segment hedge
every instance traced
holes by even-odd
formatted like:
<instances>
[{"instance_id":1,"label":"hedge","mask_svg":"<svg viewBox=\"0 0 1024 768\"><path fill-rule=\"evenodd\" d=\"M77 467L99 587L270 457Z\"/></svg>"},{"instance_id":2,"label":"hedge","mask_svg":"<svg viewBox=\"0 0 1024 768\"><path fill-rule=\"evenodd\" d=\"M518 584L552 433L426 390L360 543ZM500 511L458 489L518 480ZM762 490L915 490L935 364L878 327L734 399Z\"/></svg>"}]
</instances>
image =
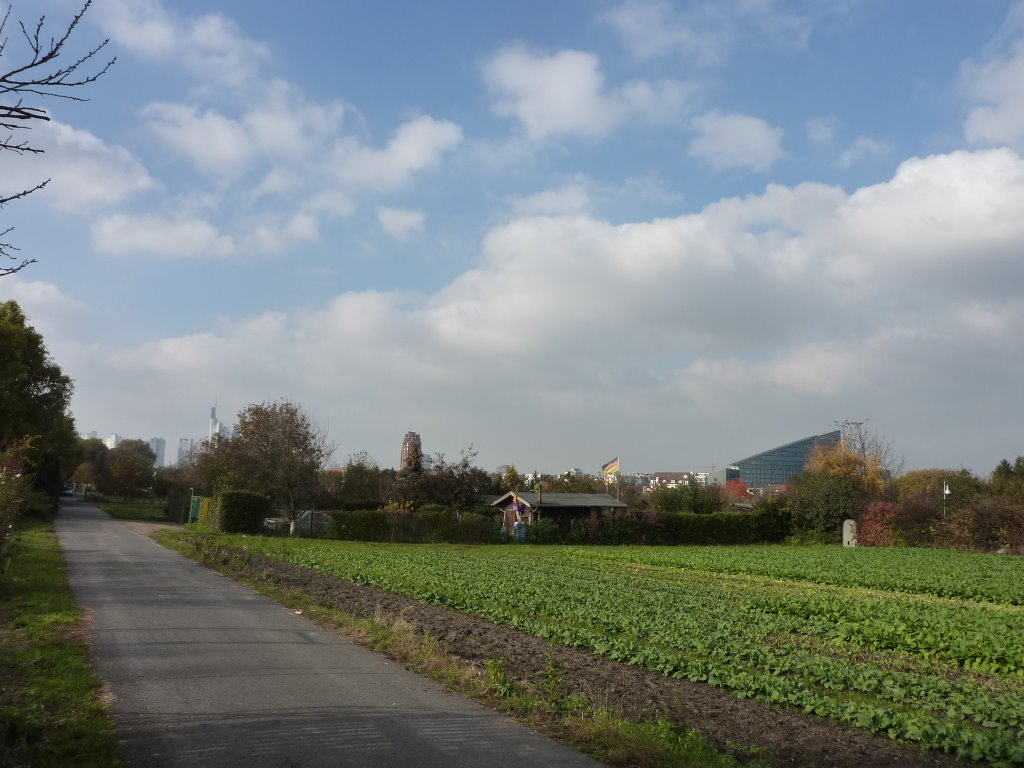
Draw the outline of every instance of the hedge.
<instances>
[{"instance_id":1,"label":"hedge","mask_svg":"<svg viewBox=\"0 0 1024 768\"><path fill-rule=\"evenodd\" d=\"M783 542L792 530L788 511L781 507L770 506L750 512L719 512L707 514L679 513L650 513L643 515L605 515L594 521L574 521L570 530L564 538L567 543L605 545L639 544L644 545L729 545Z\"/></svg>"},{"instance_id":2,"label":"hedge","mask_svg":"<svg viewBox=\"0 0 1024 768\"><path fill-rule=\"evenodd\" d=\"M527 542L540 544L565 543L607 545L642 544L655 545L702 544L745 544L782 542L790 533L789 511L781 504L767 504L752 512L723 512L708 514L675 513L607 514L595 520L577 520L562 530L553 520L543 517L527 529ZM458 517L450 511L404 512L389 509L334 512L328 534L330 538L376 542L436 543L494 543L511 539L501 537L502 518L498 515L465 514Z\"/></svg>"},{"instance_id":3,"label":"hedge","mask_svg":"<svg viewBox=\"0 0 1024 768\"><path fill-rule=\"evenodd\" d=\"M496 515L464 514L460 516L444 509L424 512L406 512L391 510L363 510L334 512L328 531L329 538L375 542L435 543L497 543L500 539L501 517Z\"/></svg>"},{"instance_id":4,"label":"hedge","mask_svg":"<svg viewBox=\"0 0 1024 768\"><path fill-rule=\"evenodd\" d=\"M272 515L271 499L264 495L248 491L238 490L226 490L214 497L203 497L200 504L199 523L216 531L227 533L244 533L257 534L261 532L264 520Z\"/></svg>"}]
</instances>

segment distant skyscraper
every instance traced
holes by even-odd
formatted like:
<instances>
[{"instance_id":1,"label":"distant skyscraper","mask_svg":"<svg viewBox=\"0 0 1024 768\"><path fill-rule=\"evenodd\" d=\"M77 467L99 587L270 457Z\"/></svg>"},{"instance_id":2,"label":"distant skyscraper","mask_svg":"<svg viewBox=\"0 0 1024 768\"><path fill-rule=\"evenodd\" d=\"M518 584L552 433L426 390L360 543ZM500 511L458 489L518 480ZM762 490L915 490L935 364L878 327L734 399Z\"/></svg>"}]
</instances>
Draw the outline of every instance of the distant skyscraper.
<instances>
[{"instance_id":1,"label":"distant skyscraper","mask_svg":"<svg viewBox=\"0 0 1024 768\"><path fill-rule=\"evenodd\" d=\"M109 436L103 440L104 443L109 450L113 450L122 442L123 438L119 435L115 433Z\"/></svg>"},{"instance_id":2,"label":"distant skyscraper","mask_svg":"<svg viewBox=\"0 0 1024 768\"><path fill-rule=\"evenodd\" d=\"M211 441L215 437L232 437L233 431L230 426L219 421L216 415L216 404L211 409L210 425L209 430L209 438Z\"/></svg>"},{"instance_id":3,"label":"distant skyscraper","mask_svg":"<svg viewBox=\"0 0 1024 768\"><path fill-rule=\"evenodd\" d=\"M193 438L179 438L178 442L177 461L179 464L185 461L193 449L195 442Z\"/></svg>"},{"instance_id":4,"label":"distant skyscraper","mask_svg":"<svg viewBox=\"0 0 1024 768\"><path fill-rule=\"evenodd\" d=\"M422 448L420 434L410 431L405 433L402 444L401 455L401 469L404 470L422 468Z\"/></svg>"},{"instance_id":5,"label":"distant skyscraper","mask_svg":"<svg viewBox=\"0 0 1024 768\"><path fill-rule=\"evenodd\" d=\"M156 457L154 463L155 467L164 467L165 456L166 440L160 437L152 437L149 441L149 445Z\"/></svg>"}]
</instances>

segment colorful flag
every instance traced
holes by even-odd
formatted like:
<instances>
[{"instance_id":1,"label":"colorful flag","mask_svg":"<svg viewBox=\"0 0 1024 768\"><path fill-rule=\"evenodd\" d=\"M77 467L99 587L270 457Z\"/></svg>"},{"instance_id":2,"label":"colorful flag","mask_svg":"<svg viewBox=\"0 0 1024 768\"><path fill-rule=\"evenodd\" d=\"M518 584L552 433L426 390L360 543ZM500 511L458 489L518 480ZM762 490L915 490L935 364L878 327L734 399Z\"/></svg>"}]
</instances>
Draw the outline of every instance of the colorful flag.
<instances>
[{"instance_id":1,"label":"colorful flag","mask_svg":"<svg viewBox=\"0 0 1024 768\"><path fill-rule=\"evenodd\" d=\"M602 465L601 469L602 475L606 477L619 472L620 470L620 465L619 458L615 456L615 458Z\"/></svg>"}]
</instances>

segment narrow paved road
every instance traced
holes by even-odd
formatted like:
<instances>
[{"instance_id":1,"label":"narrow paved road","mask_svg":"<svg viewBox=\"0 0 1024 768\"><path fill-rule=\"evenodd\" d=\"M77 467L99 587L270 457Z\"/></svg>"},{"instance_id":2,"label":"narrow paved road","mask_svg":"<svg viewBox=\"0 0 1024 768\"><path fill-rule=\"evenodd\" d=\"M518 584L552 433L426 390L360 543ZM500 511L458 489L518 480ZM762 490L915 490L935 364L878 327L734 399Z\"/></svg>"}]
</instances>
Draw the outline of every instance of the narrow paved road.
<instances>
[{"instance_id":1,"label":"narrow paved road","mask_svg":"<svg viewBox=\"0 0 1024 768\"><path fill-rule=\"evenodd\" d=\"M64 503L56 524L75 597L92 620L91 650L99 676L109 685L112 712L124 757L129 766L297 767L302 766L422 766L595 767L596 762L454 694L378 655L324 631L276 603L169 550L79 500Z\"/></svg>"}]
</instances>

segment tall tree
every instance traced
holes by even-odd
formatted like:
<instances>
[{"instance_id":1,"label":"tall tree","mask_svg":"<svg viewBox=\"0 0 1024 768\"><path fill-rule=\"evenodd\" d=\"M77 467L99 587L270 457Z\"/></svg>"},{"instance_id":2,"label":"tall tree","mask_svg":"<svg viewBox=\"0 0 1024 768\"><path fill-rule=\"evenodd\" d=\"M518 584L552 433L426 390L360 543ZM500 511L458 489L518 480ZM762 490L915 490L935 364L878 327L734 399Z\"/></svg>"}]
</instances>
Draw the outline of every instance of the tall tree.
<instances>
[{"instance_id":1,"label":"tall tree","mask_svg":"<svg viewBox=\"0 0 1024 768\"><path fill-rule=\"evenodd\" d=\"M897 455L891 441L882 435L867 428L864 422L844 421L839 423L841 430L841 439L840 444L846 451L859 459L863 475L874 473L879 476L883 482L901 474L904 463L903 458Z\"/></svg>"},{"instance_id":2,"label":"tall tree","mask_svg":"<svg viewBox=\"0 0 1024 768\"><path fill-rule=\"evenodd\" d=\"M526 485L525 479L518 471L515 465L510 465L503 474L501 478L501 484L505 491L518 491Z\"/></svg>"},{"instance_id":3,"label":"tall tree","mask_svg":"<svg viewBox=\"0 0 1024 768\"><path fill-rule=\"evenodd\" d=\"M991 478L993 481L1004 480L1008 480L1014 477L1014 469L1007 459L1003 458L991 473Z\"/></svg>"},{"instance_id":4,"label":"tall tree","mask_svg":"<svg viewBox=\"0 0 1024 768\"><path fill-rule=\"evenodd\" d=\"M0 394L0 448L26 437L33 437L33 450L27 471L32 474L34 488L56 496L74 464L77 455L74 423L69 412L73 383L50 358L42 337L28 322L18 304L12 300L0 304Z\"/></svg>"},{"instance_id":5,"label":"tall tree","mask_svg":"<svg viewBox=\"0 0 1024 768\"><path fill-rule=\"evenodd\" d=\"M285 508L290 519L295 520L299 504L311 499L317 491L322 470L333 449L320 429L299 405L283 400L271 403L250 404L239 413L234 437L229 442L233 445L238 467L250 488L268 495Z\"/></svg>"},{"instance_id":6,"label":"tall tree","mask_svg":"<svg viewBox=\"0 0 1024 768\"><path fill-rule=\"evenodd\" d=\"M457 511L470 510L479 504L480 498L492 484L490 474L472 464L476 454L471 447L462 452L458 461L449 461L442 453L435 453L429 467L420 471L401 472L389 490L389 500L400 505L418 508L427 504L438 504Z\"/></svg>"},{"instance_id":7,"label":"tall tree","mask_svg":"<svg viewBox=\"0 0 1024 768\"><path fill-rule=\"evenodd\" d=\"M198 495L212 495L225 488L253 489L246 479L235 441L229 438L215 437L211 439L205 439L196 445L182 464L184 487L190 488Z\"/></svg>"},{"instance_id":8,"label":"tall tree","mask_svg":"<svg viewBox=\"0 0 1024 768\"><path fill-rule=\"evenodd\" d=\"M375 460L364 451L350 455L344 469L340 500L350 504L362 504L368 507L380 506L384 503L386 486L390 483Z\"/></svg>"},{"instance_id":9,"label":"tall tree","mask_svg":"<svg viewBox=\"0 0 1024 768\"><path fill-rule=\"evenodd\" d=\"M51 119L42 104L44 99L53 98L80 101L85 99L70 90L93 83L113 65L114 58L104 63L96 57L107 44L107 39L83 53L69 55L65 49L93 0L88 0L57 37L48 36L44 30L45 17L41 17L33 27L18 21L14 39L24 40L28 49L21 60L12 61L8 35L15 24L11 19L12 7L8 7L0 21L0 129L6 136L0 135L0 151L9 151L21 155L42 153L43 149L24 138L24 132L37 122ZM2 240L14 227L0 229L0 277L15 273L37 260L33 258L20 258L15 255L16 247ZM16 190L0 190L0 208L45 187L48 179L28 189ZM37 105L24 103L26 99L39 100Z\"/></svg>"},{"instance_id":10,"label":"tall tree","mask_svg":"<svg viewBox=\"0 0 1024 768\"><path fill-rule=\"evenodd\" d=\"M149 443L140 439L125 439L119 444L115 450L119 450L123 453L130 453L136 456L142 461L148 462L151 468L155 465L156 455Z\"/></svg>"},{"instance_id":11,"label":"tall tree","mask_svg":"<svg viewBox=\"0 0 1024 768\"><path fill-rule=\"evenodd\" d=\"M155 454L146 442L139 440L126 440L108 453L108 472L107 477L108 489L122 497L126 501L137 495L144 489L153 485L155 478Z\"/></svg>"}]
</instances>

